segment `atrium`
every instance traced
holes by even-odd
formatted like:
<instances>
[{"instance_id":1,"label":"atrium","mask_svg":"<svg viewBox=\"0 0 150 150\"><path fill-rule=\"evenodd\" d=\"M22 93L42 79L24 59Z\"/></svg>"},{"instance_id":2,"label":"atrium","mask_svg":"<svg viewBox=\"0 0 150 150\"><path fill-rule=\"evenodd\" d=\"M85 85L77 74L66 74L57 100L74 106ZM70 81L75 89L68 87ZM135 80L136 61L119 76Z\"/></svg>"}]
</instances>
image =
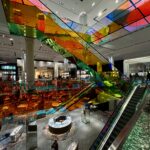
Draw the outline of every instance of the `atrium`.
<instances>
[{"instance_id":1,"label":"atrium","mask_svg":"<svg viewBox=\"0 0 150 150\"><path fill-rule=\"evenodd\" d=\"M57 150L115 150L120 149L125 150L150 149L150 112L150 97L149 93L150 77L150 0L46 0L0 0L0 101L0 150Z\"/></svg>"}]
</instances>

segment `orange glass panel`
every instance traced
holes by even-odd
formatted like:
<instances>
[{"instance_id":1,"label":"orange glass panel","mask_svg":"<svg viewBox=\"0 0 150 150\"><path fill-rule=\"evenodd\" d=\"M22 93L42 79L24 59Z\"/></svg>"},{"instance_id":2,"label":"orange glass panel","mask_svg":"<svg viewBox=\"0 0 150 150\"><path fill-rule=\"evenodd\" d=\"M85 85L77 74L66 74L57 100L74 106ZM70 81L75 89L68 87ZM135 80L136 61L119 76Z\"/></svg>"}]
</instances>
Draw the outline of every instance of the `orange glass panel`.
<instances>
[{"instance_id":1,"label":"orange glass panel","mask_svg":"<svg viewBox=\"0 0 150 150\"><path fill-rule=\"evenodd\" d=\"M122 26L117 24L114 22L112 22L109 26L108 24L109 29L109 33L112 33L122 28Z\"/></svg>"},{"instance_id":2,"label":"orange glass panel","mask_svg":"<svg viewBox=\"0 0 150 150\"><path fill-rule=\"evenodd\" d=\"M30 34L31 36L36 37L36 33L34 29L36 28L41 31L45 33L46 35L52 39L58 44L74 55L85 63L91 65L97 64L97 62L101 62L98 58L87 49L79 42L81 42L81 38L79 38L76 34L65 29L60 27L50 15L51 14L46 15L43 13L37 8L32 6L26 5L20 4L22 3L17 3L11 2L9 6L11 7L9 9L10 11L8 15L10 19L10 22L18 24L24 24L24 26L23 30L25 30L24 35L25 36ZM100 32L96 33L102 37L106 34L107 34L107 28L104 29L99 31ZM86 39L90 37L81 33L78 33L81 37ZM31 29L33 29L32 32L33 33L29 33L30 30L27 31L27 27ZM19 12L15 13L14 10L19 10Z\"/></svg>"},{"instance_id":3,"label":"orange glass panel","mask_svg":"<svg viewBox=\"0 0 150 150\"><path fill-rule=\"evenodd\" d=\"M30 1L26 0L23 0L24 4L28 5L33 6L33 5Z\"/></svg>"},{"instance_id":4,"label":"orange glass panel","mask_svg":"<svg viewBox=\"0 0 150 150\"><path fill-rule=\"evenodd\" d=\"M129 2L131 1L128 1L126 2L122 5L118 8L120 9L123 10L125 10L132 6L133 5Z\"/></svg>"},{"instance_id":5,"label":"orange glass panel","mask_svg":"<svg viewBox=\"0 0 150 150\"><path fill-rule=\"evenodd\" d=\"M21 3L22 5L22 0L9 0L12 2Z\"/></svg>"}]
</instances>

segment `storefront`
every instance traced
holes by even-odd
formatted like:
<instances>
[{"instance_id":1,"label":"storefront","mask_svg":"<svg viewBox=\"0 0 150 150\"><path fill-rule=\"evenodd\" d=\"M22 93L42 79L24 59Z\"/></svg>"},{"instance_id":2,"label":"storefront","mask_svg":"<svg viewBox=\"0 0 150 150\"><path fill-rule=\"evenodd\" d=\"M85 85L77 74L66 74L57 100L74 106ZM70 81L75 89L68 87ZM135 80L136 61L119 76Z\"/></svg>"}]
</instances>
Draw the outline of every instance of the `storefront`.
<instances>
[{"instance_id":1,"label":"storefront","mask_svg":"<svg viewBox=\"0 0 150 150\"><path fill-rule=\"evenodd\" d=\"M16 81L17 79L17 75L18 73L16 64L0 64L0 78L3 80L13 81L11 80Z\"/></svg>"}]
</instances>

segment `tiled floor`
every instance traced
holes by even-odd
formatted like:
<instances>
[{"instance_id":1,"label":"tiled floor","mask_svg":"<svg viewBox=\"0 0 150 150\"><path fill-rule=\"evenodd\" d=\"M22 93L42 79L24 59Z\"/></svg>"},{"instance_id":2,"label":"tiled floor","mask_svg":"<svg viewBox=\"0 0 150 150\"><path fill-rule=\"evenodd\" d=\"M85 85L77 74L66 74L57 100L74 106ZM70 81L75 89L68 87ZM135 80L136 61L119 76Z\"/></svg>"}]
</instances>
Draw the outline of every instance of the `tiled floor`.
<instances>
[{"instance_id":1,"label":"tiled floor","mask_svg":"<svg viewBox=\"0 0 150 150\"><path fill-rule=\"evenodd\" d=\"M90 121L91 122L86 124L82 122L82 111L83 110L79 109L68 113L66 114L71 116L73 121L73 128L71 132L73 132L65 139L67 140L59 141L58 140L59 148L61 150L67 150L67 148L73 140L74 141L78 142L79 146L79 150L87 150L95 139L102 128L107 119L106 114L100 111L92 112L91 113L89 119ZM41 150L50 150L53 142L53 140L48 139L44 133L44 132L43 128L48 124L48 119L51 117L44 119L38 121L38 149Z\"/></svg>"},{"instance_id":2,"label":"tiled floor","mask_svg":"<svg viewBox=\"0 0 150 150\"><path fill-rule=\"evenodd\" d=\"M67 150L68 146L74 141L78 142L79 148L79 150L88 150L91 145L98 135L100 131L103 127L105 122L107 121L108 115L105 113L101 111L95 111L90 113L89 119L90 123L83 123L83 113L82 109L78 109L70 112L67 112L66 115L70 115L73 123L72 128L65 140L58 140L59 148L59 150ZM50 118L54 116L50 115L50 116L43 119L38 120L37 123L38 126L37 139L38 150L51 150L51 146L53 142L52 138L46 136L44 131L46 131L44 129L48 124L49 117ZM35 143L35 139L31 137L29 141L28 139L26 143L26 137L25 139L23 134L21 137L23 139L16 142L18 143L13 145L11 144L8 149L11 150L26 150L26 144L30 144L33 145L33 140ZM34 138L34 135L30 135L33 136Z\"/></svg>"}]
</instances>

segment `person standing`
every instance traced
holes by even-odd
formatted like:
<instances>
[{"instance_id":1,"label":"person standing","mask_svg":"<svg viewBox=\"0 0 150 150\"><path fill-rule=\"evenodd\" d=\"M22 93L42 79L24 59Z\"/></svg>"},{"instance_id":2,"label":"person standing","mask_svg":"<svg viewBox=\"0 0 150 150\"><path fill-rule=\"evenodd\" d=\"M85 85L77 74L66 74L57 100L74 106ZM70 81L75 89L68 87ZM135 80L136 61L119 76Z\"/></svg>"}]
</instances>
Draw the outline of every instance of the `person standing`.
<instances>
[{"instance_id":1,"label":"person standing","mask_svg":"<svg viewBox=\"0 0 150 150\"><path fill-rule=\"evenodd\" d=\"M58 150L58 144L57 140L55 140L51 147L53 150Z\"/></svg>"}]
</instances>

